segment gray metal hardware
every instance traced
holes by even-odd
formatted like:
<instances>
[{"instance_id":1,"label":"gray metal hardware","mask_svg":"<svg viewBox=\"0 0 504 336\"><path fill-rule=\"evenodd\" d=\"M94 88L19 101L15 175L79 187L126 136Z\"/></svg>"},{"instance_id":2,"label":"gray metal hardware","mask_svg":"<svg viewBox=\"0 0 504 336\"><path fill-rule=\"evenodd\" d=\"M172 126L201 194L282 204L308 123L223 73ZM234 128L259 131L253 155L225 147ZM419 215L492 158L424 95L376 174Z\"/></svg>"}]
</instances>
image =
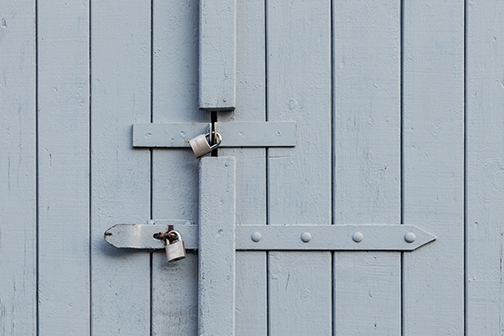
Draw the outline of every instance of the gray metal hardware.
<instances>
[{"instance_id":1,"label":"gray metal hardware","mask_svg":"<svg viewBox=\"0 0 504 336\"><path fill-rule=\"evenodd\" d=\"M310 250L333 251L412 251L435 240L436 237L413 225L387 224L331 225L306 225L236 225L235 230L236 250L258 250L267 251L276 250L303 251ZM163 242L152 237L162 229L168 229L168 224L174 221L162 221L156 220L156 225L146 224L117 224L106 231L105 240L112 245L119 248L150 249L160 249L164 248ZM186 249L198 249L198 225L180 222L177 229L184 237Z\"/></svg>"}]
</instances>

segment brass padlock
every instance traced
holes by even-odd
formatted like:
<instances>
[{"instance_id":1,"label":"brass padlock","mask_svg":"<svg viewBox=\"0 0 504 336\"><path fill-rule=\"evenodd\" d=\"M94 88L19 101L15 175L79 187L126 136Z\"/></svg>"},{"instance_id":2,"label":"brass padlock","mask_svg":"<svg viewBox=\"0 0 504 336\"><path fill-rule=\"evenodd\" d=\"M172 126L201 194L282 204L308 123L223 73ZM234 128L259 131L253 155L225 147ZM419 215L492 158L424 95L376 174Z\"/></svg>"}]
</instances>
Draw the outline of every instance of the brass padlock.
<instances>
[{"instance_id":1,"label":"brass padlock","mask_svg":"<svg viewBox=\"0 0 504 336\"><path fill-rule=\"evenodd\" d=\"M211 152L211 151L219 146L222 140L222 138L220 134L216 132L209 132L207 133L201 134L194 138L189 141L191 147L196 157L198 158L206 154ZM215 135L216 143L210 146L210 135Z\"/></svg>"},{"instance_id":2,"label":"brass padlock","mask_svg":"<svg viewBox=\"0 0 504 336\"><path fill-rule=\"evenodd\" d=\"M172 242L170 242L170 239L165 239L164 244L165 242L165 250L168 262L174 261L182 259L186 257L186 252L185 248L184 243L179 232L175 230L173 230L168 233L168 235L175 234L177 238Z\"/></svg>"}]
</instances>

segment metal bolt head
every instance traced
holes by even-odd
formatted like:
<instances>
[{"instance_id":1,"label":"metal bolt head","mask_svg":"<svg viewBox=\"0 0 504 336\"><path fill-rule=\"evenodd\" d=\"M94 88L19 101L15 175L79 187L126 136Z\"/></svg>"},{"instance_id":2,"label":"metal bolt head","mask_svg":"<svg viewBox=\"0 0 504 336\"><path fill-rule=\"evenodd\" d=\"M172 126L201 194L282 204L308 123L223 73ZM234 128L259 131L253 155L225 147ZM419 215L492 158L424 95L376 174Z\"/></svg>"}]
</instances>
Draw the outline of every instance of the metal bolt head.
<instances>
[{"instance_id":1,"label":"metal bolt head","mask_svg":"<svg viewBox=\"0 0 504 336\"><path fill-rule=\"evenodd\" d=\"M407 232L409 233L405 234L404 239L407 243L413 243L415 241L416 237L416 235L412 232Z\"/></svg>"},{"instance_id":2,"label":"metal bolt head","mask_svg":"<svg viewBox=\"0 0 504 336\"><path fill-rule=\"evenodd\" d=\"M261 240L262 236L259 232L253 232L251 236L251 240L255 242L259 242Z\"/></svg>"},{"instance_id":3,"label":"metal bolt head","mask_svg":"<svg viewBox=\"0 0 504 336\"><path fill-rule=\"evenodd\" d=\"M352 236L353 241L357 243L360 243L363 239L363 234L360 232L355 232Z\"/></svg>"},{"instance_id":4,"label":"metal bolt head","mask_svg":"<svg viewBox=\"0 0 504 336\"><path fill-rule=\"evenodd\" d=\"M310 233L308 232L304 232L301 236L301 240L305 243L307 243L311 241L312 237Z\"/></svg>"}]
</instances>

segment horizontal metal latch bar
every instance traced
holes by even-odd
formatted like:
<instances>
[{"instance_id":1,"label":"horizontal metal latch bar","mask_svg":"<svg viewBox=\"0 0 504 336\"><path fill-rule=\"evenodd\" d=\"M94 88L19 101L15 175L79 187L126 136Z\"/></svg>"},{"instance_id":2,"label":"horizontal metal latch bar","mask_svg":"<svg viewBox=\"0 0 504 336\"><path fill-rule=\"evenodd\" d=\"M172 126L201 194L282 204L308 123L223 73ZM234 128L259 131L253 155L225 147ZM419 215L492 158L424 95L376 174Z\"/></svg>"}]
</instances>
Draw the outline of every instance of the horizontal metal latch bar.
<instances>
[{"instance_id":1,"label":"horizontal metal latch bar","mask_svg":"<svg viewBox=\"0 0 504 336\"><path fill-rule=\"evenodd\" d=\"M157 221L151 221L151 224L117 224L108 229L104 234L105 240L110 244L118 248L149 249L164 249L164 241L154 238L154 234L168 232L168 225L173 225L176 229L183 237L186 248L193 249L198 247L198 237L197 226L193 225L189 222L184 220L163 220L162 223L157 224Z\"/></svg>"},{"instance_id":2,"label":"horizontal metal latch bar","mask_svg":"<svg viewBox=\"0 0 504 336\"><path fill-rule=\"evenodd\" d=\"M296 144L296 122L216 122L217 130L222 135L222 142L220 147L294 147ZM149 124L133 124L133 147L190 147L189 141L200 134L207 132L208 123L153 123Z\"/></svg>"},{"instance_id":3,"label":"horizontal metal latch bar","mask_svg":"<svg viewBox=\"0 0 504 336\"><path fill-rule=\"evenodd\" d=\"M236 250L259 250L263 251L282 250L298 251L302 250L349 251L412 251L436 239L436 237L412 225L388 224L334 225L235 225ZM176 230L181 234L187 249L198 249L198 226L184 221L155 221L156 225L142 224L117 224L106 231L105 240L115 247L122 248L149 249L164 249L163 242L152 237L156 233L166 231L169 224L174 225Z\"/></svg>"}]
</instances>

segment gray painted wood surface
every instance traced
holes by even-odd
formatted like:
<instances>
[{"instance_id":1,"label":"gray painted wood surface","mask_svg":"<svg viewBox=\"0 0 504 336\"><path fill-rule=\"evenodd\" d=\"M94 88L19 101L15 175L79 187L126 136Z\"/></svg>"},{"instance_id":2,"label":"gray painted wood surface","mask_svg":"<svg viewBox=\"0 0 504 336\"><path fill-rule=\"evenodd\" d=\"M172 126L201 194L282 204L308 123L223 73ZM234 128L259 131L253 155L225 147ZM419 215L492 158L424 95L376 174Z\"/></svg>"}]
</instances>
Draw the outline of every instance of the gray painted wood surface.
<instances>
[{"instance_id":1,"label":"gray painted wood surface","mask_svg":"<svg viewBox=\"0 0 504 336\"><path fill-rule=\"evenodd\" d=\"M90 132L89 99L89 16L87 1L75 1L65 5L65 1L50 1L38 6L38 193L38 244L39 334L44 335L63 335L90 334L90 250L89 246L90 228L90 191L89 136Z\"/></svg>"},{"instance_id":2,"label":"gray painted wood surface","mask_svg":"<svg viewBox=\"0 0 504 336\"><path fill-rule=\"evenodd\" d=\"M501 19L504 14L504 4L500 1L478 1L469 3L467 10L467 67L466 78L467 88L466 95L467 103L466 128L466 188L467 192L466 207L466 305L467 309L466 324L467 335L498 335L503 333L504 327L503 248L504 240L504 223L502 212L504 201L504 115L503 111L504 101L504 60L502 56L504 52L504 23Z\"/></svg>"},{"instance_id":3,"label":"gray painted wood surface","mask_svg":"<svg viewBox=\"0 0 504 336\"><path fill-rule=\"evenodd\" d=\"M151 118L150 107L150 68L151 18L150 1L134 1L93 2L91 11L91 200L91 334L96 335L146 335L150 333L151 287L149 253L132 253L115 249L104 242L103 233L110 225L118 221L124 223L146 222L150 218L151 196L151 156L148 149L132 150L131 145L131 124L137 122L149 122Z\"/></svg>"},{"instance_id":4,"label":"gray painted wood surface","mask_svg":"<svg viewBox=\"0 0 504 336\"><path fill-rule=\"evenodd\" d=\"M236 335L501 335L504 321L502 269L503 131L503 5L497 0L459 1L310 1L245 0L236 2L235 112L218 112L218 122L296 121L296 148L221 148L217 155L236 158L236 224L350 224L354 223L413 224L435 235L438 240L412 252L236 252ZM48 2L16 0L0 2L0 186L0 335L198 335L198 253L190 250L185 260L167 265L164 252L117 250L102 239L105 230L117 223L147 223L152 219L179 219L198 224L199 192L198 161L188 149L148 149L131 147L133 123L208 123L211 113L199 110L200 9L198 0L171 1ZM217 55L230 48L222 43Z\"/></svg>"},{"instance_id":5,"label":"gray painted wood surface","mask_svg":"<svg viewBox=\"0 0 504 336\"><path fill-rule=\"evenodd\" d=\"M423 227L437 235L437 241L414 253L405 253L403 257L403 332L408 335L426 335L439 334L442 329L444 335L460 335L464 333L464 7L461 1L443 1L406 2L404 6L403 59L403 200L403 221L410 223L423 223Z\"/></svg>"},{"instance_id":6,"label":"gray painted wood surface","mask_svg":"<svg viewBox=\"0 0 504 336\"><path fill-rule=\"evenodd\" d=\"M235 233L236 163L234 157L221 157L217 158L207 157L201 159L199 177L200 186L199 229L199 243L198 256L199 260L198 295L198 335L235 335L235 247Z\"/></svg>"},{"instance_id":7,"label":"gray painted wood surface","mask_svg":"<svg viewBox=\"0 0 504 336\"><path fill-rule=\"evenodd\" d=\"M212 125L223 138L218 148L235 147L239 148L246 147L295 147L296 143L296 122L256 122L248 121L244 122L234 121L232 122L217 122ZM184 148L191 148L190 141L199 135L209 132L209 123L160 123L138 124L133 124L133 147Z\"/></svg>"},{"instance_id":8,"label":"gray painted wood surface","mask_svg":"<svg viewBox=\"0 0 504 336\"><path fill-rule=\"evenodd\" d=\"M154 0L153 5L153 45L152 102L152 122L210 122L209 112L199 112L198 105L198 1L192 0L183 1L175 0ZM152 255L152 307L151 322L153 335L179 334L184 335L196 335L198 328L198 294L197 290L198 280L198 261L196 253L190 252L186 259L180 262L167 264L165 252L156 251ZM199 203L198 174L198 161L189 150L161 150L152 150L152 218L157 219L170 218L183 219L197 224Z\"/></svg>"},{"instance_id":9,"label":"gray painted wood surface","mask_svg":"<svg viewBox=\"0 0 504 336\"><path fill-rule=\"evenodd\" d=\"M331 74L330 70L331 54L331 7L329 2L312 2L298 1L288 2L280 1L266 1L267 38L267 116L269 121L296 121L299 142L295 148L272 148L268 150L268 215L270 224L302 223L331 224ZM329 335L332 329L332 301L331 294L332 283L331 252L270 252L268 262L269 334L274 335Z\"/></svg>"},{"instance_id":10,"label":"gray painted wood surface","mask_svg":"<svg viewBox=\"0 0 504 336\"><path fill-rule=\"evenodd\" d=\"M199 0L199 51L199 95L199 105L201 109L214 110L232 110L235 108L236 78L236 0Z\"/></svg>"},{"instance_id":11,"label":"gray painted wood surface","mask_svg":"<svg viewBox=\"0 0 504 336\"><path fill-rule=\"evenodd\" d=\"M369 223L401 223L400 204L401 172L400 159L400 1L369 2L371 1L337 1L333 2L334 104L334 188L334 224ZM401 253L373 252L347 253L338 251L334 256L334 311L335 331L337 335L400 335L401 329Z\"/></svg>"},{"instance_id":12,"label":"gray painted wood surface","mask_svg":"<svg viewBox=\"0 0 504 336\"><path fill-rule=\"evenodd\" d=\"M36 132L36 60L35 9L32 1L20 1L16 2L0 1L0 8L0 142L3 146L0 150L0 304L0 333L7 335L34 335L37 329L37 292L38 288L37 269L37 187Z\"/></svg>"},{"instance_id":13,"label":"gray painted wood surface","mask_svg":"<svg viewBox=\"0 0 504 336\"><path fill-rule=\"evenodd\" d=\"M266 79L265 38L265 4L263 0L239 0L237 4L237 22L241 23L236 27L237 41L236 65L238 70L236 76L236 108L232 113L226 112L219 113L217 122L250 121L266 121L266 90L265 83ZM236 304L235 315L236 335L267 335L267 252L236 252L236 285L235 296ZM236 225L249 223L266 224L266 197L267 193L266 176L266 148L222 148L218 150L219 155L236 157L236 193L241 196L236 198Z\"/></svg>"}]
</instances>

